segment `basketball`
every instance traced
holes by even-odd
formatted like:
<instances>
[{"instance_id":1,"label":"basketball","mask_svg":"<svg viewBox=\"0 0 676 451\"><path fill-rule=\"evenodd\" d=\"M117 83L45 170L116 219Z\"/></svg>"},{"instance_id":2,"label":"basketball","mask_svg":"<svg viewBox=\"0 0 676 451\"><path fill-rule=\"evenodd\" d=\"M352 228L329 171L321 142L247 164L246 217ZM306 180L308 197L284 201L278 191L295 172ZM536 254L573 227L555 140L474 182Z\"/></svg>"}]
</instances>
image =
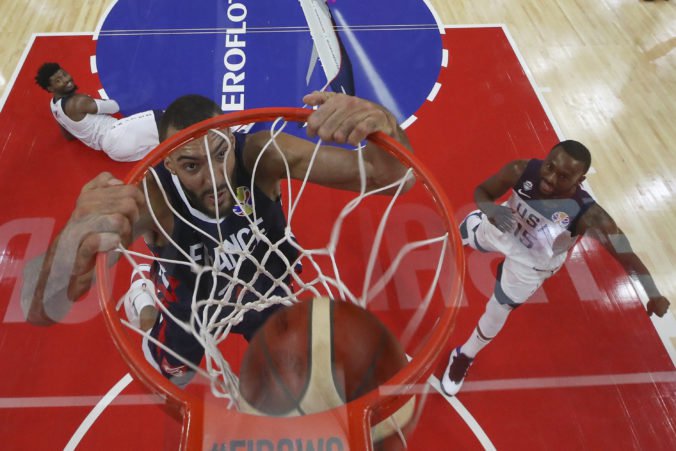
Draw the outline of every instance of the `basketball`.
<instances>
[{"instance_id":1,"label":"basketball","mask_svg":"<svg viewBox=\"0 0 676 451\"><path fill-rule=\"evenodd\" d=\"M251 341L244 355L240 371L240 391L243 398L258 413L277 416L303 415L327 410L358 398L384 383L407 364L405 353L397 340L375 315L351 303L331 301L326 298L318 298L281 309L268 319Z\"/></svg>"}]
</instances>

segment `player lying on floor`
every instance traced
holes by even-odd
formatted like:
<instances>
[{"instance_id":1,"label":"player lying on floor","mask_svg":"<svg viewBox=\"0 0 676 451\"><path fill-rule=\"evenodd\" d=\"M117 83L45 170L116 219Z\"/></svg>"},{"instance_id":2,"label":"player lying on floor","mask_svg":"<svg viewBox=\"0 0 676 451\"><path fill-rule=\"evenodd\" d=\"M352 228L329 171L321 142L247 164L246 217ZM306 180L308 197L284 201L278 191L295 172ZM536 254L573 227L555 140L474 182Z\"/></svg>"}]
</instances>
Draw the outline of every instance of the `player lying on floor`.
<instances>
[{"instance_id":1,"label":"player lying on floor","mask_svg":"<svg viewBox=\"0 0 676 451\"><path fill-rule=\"evenodd\" d=\"M47 325L61 320L73 302L89 290L93 277L94 259L97 253L110 251L120 244L127 246L137 237L142 235L155 256L168 257L178 252L161 232L149 213L151 208L160 225L184 251L201 249L215 259L213 242L175 219L153 177L148 176L150 209L138 187L125 184L104 172L83 187L72 216L45 256L27 269L22 303L28 322ZM210 132L208 150L212 164L225 166L225 171L210 171L204 139L192 141L176 150L156 167L159 181L174 207L193 224L217 238L219 227L223 236L235 234L250 226L249 220L239 213L225 181L225 172L233 187L250 187L252 169L257 163L254 192L256 216L262 222L259 226L273 243L283 237L286 221L280 203L280 182L287 177L286 163L292 179L302 179L306 176L316 143L283 133L275 138L280 151L264 152L256 162L269 138L270 130L245 135L224 130L226 137ZM180 320L188 321L196 276L188 266L156 262L152 268L154 288L145 281L133 284L126 307L130 317L145 329L152 327L151 335L176 350L190 361L198 365L204 352L199 343L175 322L158 314L151 298L145 290L158 290L161 302ZM310 137L318 136L325 142L357 144L376 131L384 132L410 149L409 141L392 114L382 107L366 100L341 94L315 92L305 96L302 102L319 108L311 114L307 122L307 132ZM362 181L357 153L338 147L322 146L316 155L308 181L343 190L360 191ZM164 140L190 125L220 114L218 106L208 99L198 96L186 96L177 100L167 108L161 123L160 136ZM393 156L369 142L363 152L367 190L388 186L406 177L406 168ZM193 375L184 364L153 343L145 342L146 354L160 371L179 385L185 384ZM282 259L295 260L295 247L282 243L279 248L283 256L275 254L265 261L267 275L255 279L257 291L265 292L286 267ZM275 308L260 311L249 311L233 331L249 339ZM251 251L254 256L264 253L267 245L261 241ZM405 192L414 184L413 176L408 176L403 186ZM247 276L246 262L239 270L240 278ZM210 286L197 286L197 290L210 290ZM36 280L29 280L32 272L39 275ZM235 152L227 152L233 143Z\"/></svg>"},{"instance_id":2,"label":"player lying on floor","mask_svg":"<svg viewBox=\"0 0 676 451\"><path fill-rule=\"evenodd\" d=\"M85 94L76 93L78 88L70 75L57 63L45 63L39 69L35 78L37 84L54 95L50 102L50 109L64 136L70 140L77 139L94 150L103 150L112 160L124 162L140 160L159 144L158 124L161 117L161 111L145 111L120 119L111 115L119 112L119 105L113 100L95 99Z\"/></svg>"}]
</instances>

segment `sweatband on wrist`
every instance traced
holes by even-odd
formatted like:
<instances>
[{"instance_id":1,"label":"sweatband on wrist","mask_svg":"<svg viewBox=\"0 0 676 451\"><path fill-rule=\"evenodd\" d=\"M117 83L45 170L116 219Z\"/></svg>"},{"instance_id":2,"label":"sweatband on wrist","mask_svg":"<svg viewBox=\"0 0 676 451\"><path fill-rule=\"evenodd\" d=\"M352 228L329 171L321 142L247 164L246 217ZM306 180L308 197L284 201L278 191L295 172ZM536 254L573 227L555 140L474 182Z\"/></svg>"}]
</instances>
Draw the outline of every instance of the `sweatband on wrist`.
<instances>
[{"instance_id":1,"label":"sweatband on wrist","mask_svg":"<svg viewBox=\"0 0 676 451\"><path fill-rule=\"evenodd\" d=\"M114 100L110 100L94 99L97 106L97 114L113 114L119 112L120 109L118 103Z\"/></svg>"}]
</instances>

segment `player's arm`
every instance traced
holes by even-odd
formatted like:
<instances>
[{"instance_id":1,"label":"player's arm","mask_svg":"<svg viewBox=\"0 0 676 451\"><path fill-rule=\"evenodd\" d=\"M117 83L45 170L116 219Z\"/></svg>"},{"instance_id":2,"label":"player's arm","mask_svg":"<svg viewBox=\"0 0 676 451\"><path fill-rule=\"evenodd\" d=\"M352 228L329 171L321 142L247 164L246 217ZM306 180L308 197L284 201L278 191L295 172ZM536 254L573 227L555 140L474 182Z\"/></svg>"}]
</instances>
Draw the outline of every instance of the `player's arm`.
<instances>
[{"instance_id":1,"label":"player's arm","mask_svg":"<svg viewBox=\"0 0 676 451\"><path fill-rule=\"evenodd\" d=\"M502 197L506 193L516 184L523 173L527 165L527 160L515 160L508 163L496 173L483 182L475 188L474 197L475 201L480 210L484 213L491 223L503 232L508 232L515 226L515 220L511 210L507 207L495 204L495 201Z\"/></svg>"},{"instance_id":2,"label":"player's arm","mask_svg":"<svg viewBox=\"0 0 676 451\"><path fill-rule=\"evenodd\" d=\"M308 119L307 134L312 137L318 136L325 142L356 145L372 133L379 131L391 136L412 152L411 145L405 133L398 125L393 115L384 108L366 100L342 94L315 92L306 96L302 99L306 104L319 107ZM357 152L331 146L322 146L313 163L308 179L312 182L335 188L356 191L361 190L361 182ZM363 152L366 189L371 190L383 187L402 179L405 175L407 168L394 157L374 144L367 143ZM315 146L313 142L285 134L280 134L276 140L289 166L290 176L296 179L303 179L308 171ZM281 156L271 147L261 159L259 168L275 183L286 176L286 169ZM269 133L260 133L251 137L254 151L245 153L245 162L252 167L260 149L268 139ZM412 174L404 184L403 191L410 189L415 182ZM385 192L394 193L398 187L394 187Z\"/></svg>"},{"instance_id":3,"label":"player's arm","mask_svg":"<svg viewBox=\"0 0 676 451\"><path fill-rule=\"evenodd\" d=\"M578 233L592 237L600 243L622 266L629 276L634 276L643 287L649 298L649 301L646 308L649 315L656 314L661 318L668 310L670 303L659 291L650 273L641 260L634 252L627 237L617 225L611 216L598 204L594 204L580 219L578 225Z\"/></svg>"},{"instance_id":4,"label":"player's arm","mask_svg":"<svg viewBox=\"0 0 676 451\"><path fill-rule=\"evenodd\" d=\"M110 115L119 112L119 106L117 102L113 100L94 99L87 95L81 94L77 94L70 99L66 105L66 113L73 121L79 121L83 119L86 114L105 114Z\"/></svg>"},{"instance_id":5,"label":"player's arm","mask_svg":"<svg viewBox=\"0 0 676 451\"><path fill-rule=\"evenodd\" d=\"M70 141L74 140L77 138L74 136L60 124L59 123L59 127L63 137Z\"/></svg>"},{"instance_id":6,"label":"player's arm","mask_svg":"<svg viewBox=\"0 0 676 451\"><path fill-rule=\"evenodd\" d=\"M78 198L76 207L63 229L50 245L46 254L30 262L25 269L21 305L28 322L38 325L49 325L61 320L70 309L73 303L89 290L94 277L95 258L97 253L110 251L120 244L127 245L137 236L144 231L144 222L147 215L143 195L136 187L124 184L108 173L102 173L84 186Z\"/></svg>"}]
</instances>

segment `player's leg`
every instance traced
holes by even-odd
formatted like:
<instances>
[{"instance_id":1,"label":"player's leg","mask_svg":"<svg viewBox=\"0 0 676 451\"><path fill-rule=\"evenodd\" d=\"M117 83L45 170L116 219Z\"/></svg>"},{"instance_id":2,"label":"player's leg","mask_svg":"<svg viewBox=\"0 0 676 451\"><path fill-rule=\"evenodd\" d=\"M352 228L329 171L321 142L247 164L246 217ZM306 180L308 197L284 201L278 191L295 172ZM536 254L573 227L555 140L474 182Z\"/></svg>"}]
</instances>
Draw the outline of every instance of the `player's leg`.
<instances>
[{"instance_id":1,"label":"player's leg","mask_svg":"<svg viewBox=\"0 0 676 451\"><path fill-rule=\"evenodd\" d=\"M144 336L142 347L145 357L151 365L174 384L182 388L186 386L194 377L196 372L182 360L173 355L176 354L186 361L198 367L204 355L204 349L194 336L184 331L182 327L175 323L172 319L160 314L158 320L150 332L151 340ZM162 344L157 345L156 341Z\"/></svg>"},{"instance_id":2,"label":"player's leg","mask_svg":"<svg viewBox=\"0 0 676 451\"><path fill-rule=\"evenodd\" d=\"M159 144L159 136L156 118L156 113L153 111L145 111L124 118L118 121L106 134L102 142L103 151L113 160L122 162L139 161Z\"/></svg>"},{"instance_id":3,"label":"player's leg","mask_svg":"<svg viewBox=\"0 0 676 451\"><path fill-rule=\"evenodd\" d=\"M502 233L490 223L485 215L479 210L474 210L464 218L459 227L463 245L468 246L476 250L483 252L494 252L501 250L492 242Z\"/></svg>"},{"instance_id":4,"label":"player's leg","mask_svg":"<svg viewBox=\"0 0 676 451\"><path fill-rule=\"evenodd\" d=\"M514 307L499 303L493 294L486 305L486 309L466 343L453 349L446 368L442 378L442 389L447 395L452 396L456 394L460 389L464 381L464 379L477 353L487 345L498 333L501 330Z\"/></svg>"},{"instance_id":5,"label":"player's leg","mask_svg":"<svg viewBox=\"0 0 676 451\"><path fill-rule=\"evenodd\" d=\"M173 355L176 354L196 366L200 364L204 354L204 350L201 344L168 316L162 314L156 304L157 292L155 287L157 271L157 266L152 267L146 264L139 264L132 274L132 283L124 299L125 312L130 323L140 330L150 332L143 337L142 348L146 360L159 372L178 386L183 387L189 383L195 375L195 371L183 361ZM185 308L177 301L166 306L179 321L189 321L190 309Z\"/></svg>"},{"instance_id":6,"label":"player's leg","mask_svg":"<svg viewBox=\"0 0 676 451\"><path fill-rule=\"evenodd\" d=\"M504 326L509 315L515 308L523 304L542 284L554 272L548 271L539 271L508 258L499 265L494 293L486 304L486 308L477 325L467 341L453 350L442 379L442 389L449 396L455 395L460 389L469 368L477 354L494 339Z\"/></svg>"}]
</instances>

